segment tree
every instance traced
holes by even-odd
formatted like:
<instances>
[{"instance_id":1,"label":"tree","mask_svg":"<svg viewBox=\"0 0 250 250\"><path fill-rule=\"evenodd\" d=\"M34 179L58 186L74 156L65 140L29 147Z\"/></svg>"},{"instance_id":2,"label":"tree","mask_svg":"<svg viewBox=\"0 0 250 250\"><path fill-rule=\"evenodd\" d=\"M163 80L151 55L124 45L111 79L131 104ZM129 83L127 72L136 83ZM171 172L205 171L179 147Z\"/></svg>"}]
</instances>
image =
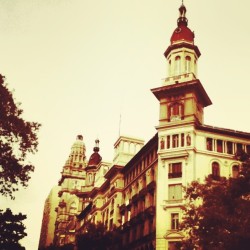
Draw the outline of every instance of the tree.
<instances>
[{"instance_id":1,"label":"tree","mask_svg":"<svg viewBox=\"0 0 250 250\"><path fill-rule=\"evenodd\" d=\"M25 250L25 248L21 246L18 242L18 241L27 235L24 231L25 227L22 221L26 219L26 216L20 213L16 215L13 215L10 209L6 209L6 211L0 210L0 249L5 250Z\"/></svg>"},{"instance_id":2,"label":"tree","mask_svg":"<svg viewBox=\"0 0 250 250\"><path fill-rule=\"evenodd\" d=\"M28 122L23 119L22 116L23 111L13 97L12 93L9 91L2 75L0 75L0 194L15 199L14 192L18 191L19 186L27 187L30 177L30 173L34 171L34 166L28 163L26 159L29 153L34 153L37 151L38 141L37 133L41 124L34 122ZM22 222L27 216L20 213L16 215L13 214L9 208L6 211L0 210L0 245L1 249L16 250L25 249L17 242L28 234L24 233L25 227Z\"/></svg>"},{"instance_id":3,"label":"tree","mask_svg":"<svg viewBox=\"0 0 250 250\"><path fill-rule=\"evenodd\" d=\"M195 249L212 250L234 250L236 249L245 250L249 249L250 243L250 164L249 155L243 152L236 157L243 162L242 163L240 169L239 177L226 179L227 178L221 178L215 181L211 176L207 177L204 184L194 181L186 189L186 198L188 203L184 210L184 214L183 221L180 228L185 231L187 235L181 244L181 249L188 250Z\"/></svg>"},{"instance_id":4,"label":"tree","mask_svg":"<svg viewBox=\"0 0 250 250\"><path fill-rule=\"evenodd\" d=\"M77 236L77 249L79 250L83 249L90 250L105 250L110 249L114 250L119 248L120 239L120 235L116 228L112 231L107 231L104 225L100 223L97 224L97 225L89 223L90 224L87 224L85 228L85 232Z\"/></svg>"},{"instance_id":5,"label":"tree","mask_svg":"<svg viewBox=\"0 0 250 250\"><path fill-rule=\"evenodd\" d=\"M34 171L34 166L27 163L26 158L28 153L34 153L37 151L38 141L37 133L41 124L34 122L27 122L22 117L23 110L20 108L20 104L16 103L11 92L9 91L2 75L0 75L0 193L5 196L9 196L14 200L14 192L18 190L19 185L27 187L30 177L30 173Z\"/></svg>"},{"instance_id":6,"label":"tree","mask_svg":"<svg viewBox=\"0 0 250 250\"><path fill-rule=\"evenodd\" d=\"M74 245L72 244L67 244L63 246L56 246L53 244L47 247L41 248L38 249L41 250L74 250Z\"/></svg>"}]
</instances>

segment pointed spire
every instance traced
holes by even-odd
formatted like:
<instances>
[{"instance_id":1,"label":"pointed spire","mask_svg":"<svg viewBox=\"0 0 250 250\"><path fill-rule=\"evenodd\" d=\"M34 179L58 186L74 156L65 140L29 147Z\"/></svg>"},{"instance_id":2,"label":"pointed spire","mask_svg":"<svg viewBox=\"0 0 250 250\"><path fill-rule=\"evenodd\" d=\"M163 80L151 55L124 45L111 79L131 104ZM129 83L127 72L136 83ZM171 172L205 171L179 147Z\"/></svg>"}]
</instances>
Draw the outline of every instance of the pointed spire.
<instances>
[{"instance_id":1,"label":"pointed spire","mask_svg":"<svg viewBox=\"0 0 250 250\"><path fill-rule=\"evenodd\" d=\"M186 17L186 13L187 11L185 5L184 5L182 0L182 4L179 9L179 17L177 21L178 27L183 26L187 26L188 24L188 19Z\"/></svg>"}]
</instances>

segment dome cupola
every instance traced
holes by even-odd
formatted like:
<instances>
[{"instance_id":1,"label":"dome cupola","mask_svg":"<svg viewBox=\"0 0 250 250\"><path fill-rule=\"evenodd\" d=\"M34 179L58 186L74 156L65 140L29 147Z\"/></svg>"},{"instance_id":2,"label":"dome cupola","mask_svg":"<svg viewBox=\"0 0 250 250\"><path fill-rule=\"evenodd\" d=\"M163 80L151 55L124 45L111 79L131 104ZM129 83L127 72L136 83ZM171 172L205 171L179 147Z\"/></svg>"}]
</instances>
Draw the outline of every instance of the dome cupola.
<instances>
[{"instance_id":1,"label":"dome cupola","mask_svg":"<svg viewBox=\"0 0 250 250\"><path fill-rule=\"evenodd\" d=\"M88 163L88 167L95 166L97 166L100 162L102 159L102 158L99 153L98 153L100 149L99 146L99 142L101 142L97 139L96 138L95 143L96 143L94 149L93 148L94 153L91 154L93 155L91 155Z\"/></svg>"},{"instance_id":2,"label":"dome cupola","mask_svg":"<svg viewBox=\"0 0 250 250\"><path fill-rule=\"evenodd\" d=\"M179 9L179 17L177 20L177 27L174 31L172 35L170 40L172 44L185 41L186 42L194 44L194 32L191 31L188 27L188 20L186 17L186 7L182 4L180 8Z\"/></svg>"},{"instance_id":3,"label":"dome cupola","mask_svg":"<svg viewBox=\"0 0 250 250\"><path fill-rule=\"evenodd\" d=\"M177 20L177 27L174 31L170 39L170 44L166 50L164 54L167 60L168 64L168 77L164 80L163 85L168 85L170 84L184 82L189 80L196 79L197 73L197 61L201 54L198 48L194 43L194 32L189 29L188 24L188 19L186 18L186 14L187 10L182 1L182 4L179 9L179 16Z\"/></svg>"}]
</instances>

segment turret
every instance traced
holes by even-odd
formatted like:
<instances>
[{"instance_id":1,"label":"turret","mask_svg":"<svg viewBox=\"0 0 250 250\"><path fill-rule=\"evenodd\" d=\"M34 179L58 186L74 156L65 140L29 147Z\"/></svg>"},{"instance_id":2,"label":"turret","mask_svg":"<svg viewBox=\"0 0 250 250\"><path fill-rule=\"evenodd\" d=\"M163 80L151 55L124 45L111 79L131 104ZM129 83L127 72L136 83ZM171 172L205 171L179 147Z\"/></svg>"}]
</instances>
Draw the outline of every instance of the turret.
<instances>
[{"instance_id":1,"label":"turret","mask_svg":"<svg viewBox=\"0 0 250 250\"><path fill-rule=\"evenodd\" d=\"M162 85L166 85L181 82L188 80L195 79L197 76L197 60L201 54L197 46L194 45L194 36L195 38L194 32L191 31L188 26L188 20L186 17L186 7L182 4L179 10L179 17L177 20L177 27L174 31L171 37L170 41L170 45L167 49L164 54L167 60L168 68L168 76Z\"/></svg>"},{"instance_id":2,"label":"turret","mask_svg":"<svg viewBox=\"0 0 250 250\"><path fill-rule=\"evenodd\" d=\"M164 55L167 60L168 68L168 77L164 79L163 86L151 90L160 103L160 108L159 129L164 128L167 126L173 126L173 124L183 126L187 124L202 124L204 119L203 111L204 107L211 105L211 101L201 83L197 78L197 63L198 59L201 54L198 48L194 43L194 33L188 27L188 20L186 17L186 7L182 4L179 9L179 17L177 20L177 28L175 28L170 40L170 44L166 50Z\"/></svg>"},{"instance_id":3,"label":"turret","mask_svg":"<svg viewBox=\"0 0 250 250\"><path fill-rule=\"evenodd\" d=\"M90 157L89 161L86 168L85 167L86 173L86 186L92 186L94 185L94 181L97 167L100 162L101 162L102 158L99 153L100 148L99 147L99 139L96 139L95 142L95 146L93 150L94 151Z\"/></svg>"}]
</instances>

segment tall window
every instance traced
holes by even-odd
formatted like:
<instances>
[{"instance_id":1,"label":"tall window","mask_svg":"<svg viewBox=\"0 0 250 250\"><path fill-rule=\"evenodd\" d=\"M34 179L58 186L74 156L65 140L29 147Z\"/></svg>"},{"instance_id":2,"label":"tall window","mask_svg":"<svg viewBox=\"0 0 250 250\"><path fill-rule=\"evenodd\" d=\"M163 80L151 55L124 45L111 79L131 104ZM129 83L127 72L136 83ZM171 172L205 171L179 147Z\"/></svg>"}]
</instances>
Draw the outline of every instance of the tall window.
<instances>
[{"instance_id":1,"label":"tall window","mask_svg":"<svg viewBox=\"0 0 250 250\"><path fill-rule=\"evenodd\" d=\"M93 181L93 177L92 173L89 173L88 177L88 181L90 185L91 185Z\"/></svg>"},{"instance_id":2,"label":"tall window","mask_svg":"<svg viewBox=\"0 0 250 250\"><path fill-rule=\"evenodd\" d=\"M113 219L110 219L110 223L109 228L111 230L113 230Z\"/></svg>"},{"instance_id":3,"label":"tall window","mask_svg":"<svg viewBox=\"0 0 250 250\"><path fill-rule=\"evenodd\" d=\"M237 153L239 153L243 151L243 145L241 143L237 143Z\"/></svg>"},{"instance_id":4,"label":"tall window","mask_svg":"<svg viewBox=\"0 0 250 250\"><path fill-rule=\"evenodd\" d=\"M169 165L169 169L168 178L178 178L182 177L182 163L172 163L170 164Z\"/></svg>"},{"instance_id":5,"label":"tall window","mask_svg":"<svg viewBox=\"0 0 250 250\"><path fill-rule=\"evenodd\" d=\"M185 137L183 132L181 135L181 147L184 147Z\"/></svg>"},{"instance_id":6,"label":"tall window","mask_svg":"<svg viewBox=\"0 0 250 250\"><path fill-rule=\"evenodd\" d=\"M73 202L70 204L70 208L69 213L71 214L75 214L77 210L77 207L75 202Z\"/></svg>"},{"instance_id":7,"label":"tall window","mask_svg":"<svg viewBox=\"0 0 250 250\"><path fill-rule=\"evenodd\" d=\"M212 165L212 178L216 180L217 179L220 177L220 166L218 162L213 162Z\"/></svg>"},{"instance_id":8,"label":"tall window","mask_svg":"<svg viewBox=\"0 0 250 250\"><path fill-rule=\"evenodd\" d=\"M163 138L161 138L160 145L160 149L164 149L165 146L165 142Z\"/></svg>"},{"instance_id":9,"label":"tall window","mask_svg":"<svg viewBox=\"0 0 250 250\"><path fill-rule=\"evenodd\" d=\"M186 56L185 59L185 69L186 73L190 73L191 71L191 57L190 56Z\"/></svg>"},{"instance_id":10,"label":"tall window","mask_svg":"<svg viewBox=\"0 0 250 250\"><path fill-rule=\"evenodd\" d=\"M177 103L174 103L168 106L168 113L169 117L167 118L171 121L174 121L183 119L184 112L184 108L183 103L175 102Z\"/></svg>"},{"instance_id":11,"label":"tall window","mask_svg":"<svg viewBox=\"0 0 250 250\"><path fill-rule=\"evenodd\" d=\"M175 59L175 75L179 75L181 72L181 60L180 56L176 56Z\"/></svg>"},{"instance_id":12,"label":"tall window","mask_svg":"<svg viewBox=\"0 0 250 250\"><path fill-rule=\"evenodd\" d=\"M218 140L216 141L217 147L217 152L218 152L222 153L223 151L223 147L222 146L223 144L222 140Z\"/></svg>"},{"instance_id":13,"label":"tall window","mask_svg":"<svg viewBox=\"0 0 250 250\"><path fill-rule=\"evenodd\" d=\"M179 214L177 213L172 213L171 216L171 229L174 230L178 230L179 226Z\"/></svg>"},{"instance_id":14,"label":"tall window","mask_svg":"<svg viewBox=\"0 0 250 250\"><path fill-rule=\"evenodd\" d=\"M112 199L111 204L111 212L114 208L114 202L115 204L114 199Z\"/></svg>"},{"instance_id":15,"label":"tall window","mask_svg":"<svg viewBox=\"0 0 250 250\"><path fill-rule=\"evenodd\" d=\"M232 168L232 176L233 178L237 178L239 175L239 166L238 165L234 165Z\"/></svg>"},{"instance_id":16,"label":"tall window","mask_svg":"<svg viewBox=\"0 0 250 250\"><path fill-rule=\"evenodd\" d=\"M229 141L226 142L227 148L227 153L229 154L233 154L233 143Z\"/></svg>"},{"instance_id":17,"label":"tall window","mask_svg":"<svg viewBox=\"0 0 250 250\"><path fill-rule=\"evenodd\" d=\"M246 145L246 151L249 155L250 153L250 145Z\"/></svg>"},{"instance_id":18,"label":"tall window","mask_svg":"<svg viewBox=\"0 0 250 250\"><path fill-rule=\"evenodd\" d=\"M167 136L167 149L171 148L170 147L170 136Z\"/></svg>"},{"instance_id":19,"label":"tall window","mask_svg":"<svg viewBox=\"0 0 250 250\"><path fill-rule=\"evenodd\" d=\"M207 150L212 151L213 149L213 139L211 138L207 138L206 141L206 146Z\"/></svg>"},{"instance_id":20,"label":"tall window","mask_svg":"<svg viewBox=\"0 0 250 250\"><path fill-rule=\"evenodd\" d=\"M174 202L174 201L178 201L182 200L182 185L180 184L177 184L173 185L169 185L168 189L168 193L169 197L168 200Z\"/></svg>"},{"instance_id":21,"label":"tall window","mask_svg":"<svg viewBox=\"0 0 250 250\"><path fill-rule=\"evenodd\" d=\"M168 68L169 76L171 72L171 60L169 60L169 64Z\"/></svg>"}]
</instances>

